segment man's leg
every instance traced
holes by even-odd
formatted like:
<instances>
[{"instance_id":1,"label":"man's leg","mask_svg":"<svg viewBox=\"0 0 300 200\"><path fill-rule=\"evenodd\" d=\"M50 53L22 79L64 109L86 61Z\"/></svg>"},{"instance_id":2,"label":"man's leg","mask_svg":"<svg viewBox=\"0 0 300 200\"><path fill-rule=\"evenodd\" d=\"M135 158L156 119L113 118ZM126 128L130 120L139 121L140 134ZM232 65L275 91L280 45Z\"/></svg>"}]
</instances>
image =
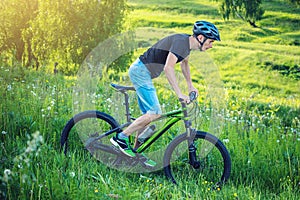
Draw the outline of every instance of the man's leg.
<instances>
[{"instance_id":1,"label":"man's leg","mask_svg":"<svg viewBox=\"0 0 300 200\"><path fill-rule=\"evenodd\" d=\"M129 127L119 134L118 134L110 140L115 146L118 146L123 153L131 157L135 157L135 153L133 152L131 147L130 144L128 136L134 132L137 131L146 126L152 121L160 117L160 115L158 114L144 114L135 120ZM144 162L154 162L149 159L148 159ZM148 164L151 165L156 165L154 164Z\"/></svg>"},{"instance_id":2,"label":"man's leg","mask_svg":"<svg viewBox=\"0 0 300 200\"><path fill-rule=\"evenodd\" d=\"M132 82L136 90L136 93L138 97L138 103L141 110L144 114L138 118L128 127L122 132L116 135L115 137L111 138L111 142L116 146L120 148L122 152L129 156L134 157L135 155L130 144L128 136L134 132L140 130L146 126L152 121L160 117L161 110L156 91L152 82L151 75L146 66L138 59L130 66L129 75ZM151 161L148 158L147 161Z\"/></svg>"},{"instance_id":3,"label":"man's leg","mask_svg":"<svg viewBox=\"0 0 300 200\"><path fill-rule=\"evenodd\" d=\"M148 125L149 123L158 118L162 115L158 114L148 114L148 113L139 117L129 126L123 131L124 134L128 136L133 133L140 130Z\"/></svg>"}]
</instances>

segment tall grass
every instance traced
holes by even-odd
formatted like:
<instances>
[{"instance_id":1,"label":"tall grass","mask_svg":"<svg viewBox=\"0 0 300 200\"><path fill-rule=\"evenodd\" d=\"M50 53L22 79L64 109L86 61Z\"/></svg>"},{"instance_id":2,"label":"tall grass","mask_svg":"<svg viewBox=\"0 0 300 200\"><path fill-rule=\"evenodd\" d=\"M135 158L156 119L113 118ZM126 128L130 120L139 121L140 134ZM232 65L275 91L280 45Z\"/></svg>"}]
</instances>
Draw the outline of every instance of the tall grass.
<instances>
[{"instance_id":1,"label":"tall grass","mask_svg":"<svg viewBox=\"0 0 300 200\"><path fill-rule=\"evenodd\" d=\"M206 181L192 187L179 179L179 185L175 186L166 180L162 171L141 174L127 173L106 167L103 163L96 160L84 149L78 136L71 135L73 147L66 157L60 150L59 141L61 132L65 124L73 116L73 90L76 83L76 78L28 70L12 62L0 64L0 112L1 151L0 170L0 199L7 199L296 199L300 199L300 123L299 80L265 69L266 62L291 66L299 63L299 48L293 43L297 38L297 8L292 8L293 14L288 13L290 9L280 12L282 1L269 1L265 3L267 8L274 6L275 11L267 11L266 16L260 23L265 29L252 29L238 20L225 22L217 16L217 4L211 1L195 1L193 5L180 1L130 1L131 7L136 9L132 14L132 21L138 26L152 26L144 29L144 37L140 38L144 48L168 33L180 32L191 33L189 23L193 23L196 18L203 18L216 22L222 31L222 43L217 44L210 54L220 70L220 74L226 93L225 99L226 109L218 111L223 121L223 129L220 139L224 142L230 153L232 161L232 172L230 180L220 191L211 189ZM121 97L115 95L106 87L110 81L104 77L99 84L95 96L95 108L113 115L118 111L117 120L122 119L123 111L115 109ZM210 122L210 113L214 108L203 97L199 99L201 106L201 115L199 128L207 130ZM165 102L166 109L173 109L177 102L175 97L171 98L165 91L166 82L160 80L156 82L162 89L157 90L161 100ZM194 74L193 78L198 84L201 94L205 95L205 82L200 74ZM279 26L289 21L289 17L293 18L293 27ZM179 134L175 128L169 135ZM273 24L269 23L275 15L277 17ZM286 39L288 35L288 40L277 42L279 38ZM103 94L111 100L101 98ZM198 66L193 62L193 68Z\"/></svg>"},{"instance_id":2,"label":"tall grass","mask_svg":"<svg viewBox=\"0 0 300 200\"><path fill-rule=\"evenodd\" d=\"M299 198L300 140L299 120L298 115L291 118L292 122L285 127L281 126L287 112L280 113L272 107L262 108L240 99L231 99L228 103L228 109L222 113L225 123L221 138L229 150L233 161L231 181L220 191L212 191L206 182L193 186L188 186L179 180L179 186L175 186L166 180L162 171L141 174L127 173L109 168L93 158L80 144L79 138L75 136L70 137L78 144L67 156L60 152L59 143L60 133L65 123L72 115L71 111L73 86L76 82L59 75L52 75L30 71L17 67L1 67L1 94L5 98L1 98L1 188L1 198L14 199L113 199L117 198L126 199L197 199L201 198L214 199L295 199ZM210 109L202 104L202 128L207 127ZM100 110L108 109L105 105L96 107ZM104 92L100 88L99 93Z\"/></svg>"}]
</instances>

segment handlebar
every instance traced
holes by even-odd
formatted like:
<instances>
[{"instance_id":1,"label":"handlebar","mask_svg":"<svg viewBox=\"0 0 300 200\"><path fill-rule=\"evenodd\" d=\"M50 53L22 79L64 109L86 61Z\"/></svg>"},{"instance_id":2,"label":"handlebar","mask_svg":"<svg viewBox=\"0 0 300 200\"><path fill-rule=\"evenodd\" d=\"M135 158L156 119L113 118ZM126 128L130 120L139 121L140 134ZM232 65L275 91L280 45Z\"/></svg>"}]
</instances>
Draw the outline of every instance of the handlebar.
<instances>
[{"instance_id":1,"label":"handlebar","mask_svg":"<svg viewBox=\"0 0 300 200\"><path fill-rule=\"evenodd\" d=\"M196 92L194 91L193 91L189 93L190 102L186 104L188 104L192 102L198 98L196 97L198 97ZM185 99L179 98L179 100L181 103L185 103L184 100Z\"/></svg>"},{"instance_id":2,"label":"handlebar","mask_svg":"<svg viewBox=\"0 0 300 200\"><path fill-rule=\"evenodd\" d=\"M193 92L190 92L189 96L190 100L188 103L183 100L185 99L179 98L179 100L183 109L184 120L185 128L186 126L188 137L190 133L191 121L187 120L188 116L187 105L188 104L196 100L197 98L197 93L195 91L191 91Z\"/></svg>"}]
</instances>

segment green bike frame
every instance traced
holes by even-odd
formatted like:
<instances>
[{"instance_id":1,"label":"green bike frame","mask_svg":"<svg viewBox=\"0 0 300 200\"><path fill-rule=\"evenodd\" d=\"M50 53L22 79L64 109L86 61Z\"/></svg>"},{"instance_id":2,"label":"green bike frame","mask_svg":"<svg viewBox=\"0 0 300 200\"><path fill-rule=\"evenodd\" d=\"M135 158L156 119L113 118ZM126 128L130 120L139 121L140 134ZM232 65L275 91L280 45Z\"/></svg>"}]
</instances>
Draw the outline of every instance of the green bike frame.
<instances>
[{"instance_id":1,"label":"green bike frame","mask_svg":"<svg viewBox=\"0 0 300 200\"><path fill-rule=\"evenodd\" d=\"M181 110L177 110L168 112L163 114L162 115L161 117L155 120L156 121L160 120L164 118L169 118L167 122L161 127L148 139L140 146L136 149L134 150L138 153L139 153L143 152L146 149L153 143L163 134L171 127L176 123L184 118L183 112L182 108Z\"/></svg>"}]
</instances>

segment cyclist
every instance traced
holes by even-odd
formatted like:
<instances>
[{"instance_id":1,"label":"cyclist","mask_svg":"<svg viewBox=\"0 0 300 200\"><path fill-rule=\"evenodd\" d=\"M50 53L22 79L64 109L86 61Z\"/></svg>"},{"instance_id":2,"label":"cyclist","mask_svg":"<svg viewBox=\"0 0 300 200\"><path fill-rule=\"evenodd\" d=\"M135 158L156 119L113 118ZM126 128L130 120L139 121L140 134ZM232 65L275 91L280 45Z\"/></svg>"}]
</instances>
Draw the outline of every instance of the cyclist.
<instances>
[{"instance_id":1,"label":"cyclist","mask_svg":"<svg viewBox=\"0 0 300 200\"><path fill-rule=\"evenodd\" d=\"M143 114L139 117L129 126L122 132L111 138L112 144L120 148L121 151L128 156L135 157L136 155L129 143L128 136L136 131L140 130L145 127L151 122L159 117L162 113L158 98L152 80L157 77L164 71L169 83L171 85L177 96L187 102L189 101L189 97L183 94L180 89L176 80L174 67L176 63L180 63L182 72L186 80L189 92L195 91L198 95L198 90L193 86L190 73L190 69L188 61L189 55L191 50L196 50L205 51L211 48L215 40L220 41L220 37L218 29L212 23L205 21L195 21L193 28L193 35L183 34L174 34L166 37L160 40L140 56L129 68L129 76L132 83L135 88L138 99L138 104ZM144 164L152 167L156 165L155 162L145 157Z\"/></svg>"}]
</instances>

